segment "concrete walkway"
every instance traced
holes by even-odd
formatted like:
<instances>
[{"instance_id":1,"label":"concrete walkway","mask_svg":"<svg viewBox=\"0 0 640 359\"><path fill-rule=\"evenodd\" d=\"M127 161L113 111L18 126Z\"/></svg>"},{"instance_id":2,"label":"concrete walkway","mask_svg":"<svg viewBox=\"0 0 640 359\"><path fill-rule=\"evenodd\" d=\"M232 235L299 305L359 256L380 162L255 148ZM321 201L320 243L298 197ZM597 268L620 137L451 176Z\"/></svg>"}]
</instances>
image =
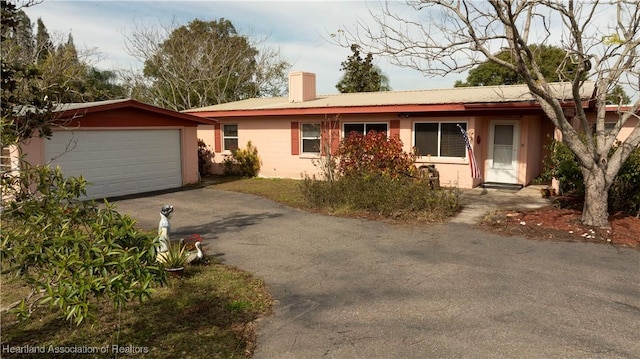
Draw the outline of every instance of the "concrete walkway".
<instances>
[{"instance_id":1,"label":"concrete walkway","mask_svg":"<svg viewBox=\"0 0 640 359\"><path fill-rule=\"evenodd\" d=\"M542 185L530 185L518 191L512 190L476 188L462 191L461 202L465 208L455 217L450 220L451 223L478 224L489 212L499 210L519 210L540 208L551 204L551 200L542 197L540 190L548 186Z\"/></svg>"}]
</instances>

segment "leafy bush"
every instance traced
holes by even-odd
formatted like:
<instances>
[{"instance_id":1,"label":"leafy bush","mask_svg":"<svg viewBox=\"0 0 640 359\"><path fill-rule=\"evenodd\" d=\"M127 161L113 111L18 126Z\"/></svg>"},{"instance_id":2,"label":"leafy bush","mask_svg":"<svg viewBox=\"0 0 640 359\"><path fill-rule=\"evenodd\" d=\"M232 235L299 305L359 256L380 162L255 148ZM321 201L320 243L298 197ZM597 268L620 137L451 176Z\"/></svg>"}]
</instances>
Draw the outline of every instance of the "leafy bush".
<instances>
[{"instance_id":1,"label":"leafy bush","mask_svg":"<svg viewBox=\"0 0 640 359\"><path fill-rule=\"evenodd\" d=\"M409 219L417 217L427 217L431 219L442 219L454 215L460 209L459 198L459 193L457 189L432 189L428 180L416 179L408 177L393 178L382 174L373 174L365 176L352 176L342 177L333 182L318 180L311 177L306 177L301 184L301 191L309 206L313 208L326 208L338 211L356 212L363 211L390 218L400 218Z\"/></svg>"},{"instance_id":2,"label":"leafy bush","mask_svg":"<svg viewBox=\"0 0 640 359\"><path fill-rule=\"evenodd\" d=\"M404 152L402 148L403 144L399 138L395 137L387 138L386 132L378 132L372 131L365 135L353 131L348 137L341 142L338 151L339 160L337 169L340 176L358 176L371 173L382 174L395 178L401 176L408 176L412 175L417 171L414 165L416 156L414 152L410 153Z\"/></svg>"},{"instance_id":3,"label":"leafy bush","mask_svg":"<svg viewBox=\"0 0 640 359\"><path fill-rule=\"evenodd\" d=\"M612 185L609 190L609 211L612 213L620 211L635 215L640 209L640 148L636 148L622 166ZM566 144L554 140L550 145L550 155L544 160L544 170L541 176L542 180L549 180L555 177L560 181L561 192L565 192L572 191L579 196L584 196L584 181L580 166L575 156Z\"/></svg>"},{"instance_id":4,"label":"leafy bush","mask_svg":"<svg viewBox=\"0 0 640 359\"><path fill-rule=\"evenodd\" d=\"M134 299L142 301L150 297L152 285L164 283L166 276L156 263L156 236L136 229L134 220L117 212L109 202L100 207L93 202L80 201L79 197L85 194L86 181L82 178L65 178L59 168L53 169L47 166L31 166L23 162L19 176L2 176L3 202L3 217L0 253L2 260L2 273L13 275L31 289L31 294L18 303L14 303L14 310L19 317L26 318L41 305L56 308L78 324L91 315L90 298L108 298L117 308Z\"/></svg>"},{"instance_id":5,"label":"leafy bush","mask_svg":"<svg viewBox=\"0 0 640 359\"><path fill-rule=\"evenodd\" d=\"M631 154L622 166L611 187L609 194L609 210L613 213L619 211L637 215L640 214L640 147L637 147Z\"/></svg>"},{"instance_id":6,"label":"leafy bush","mask_svg":"<svg viewBox=\"0 0 640 359\"><path fill-rule=\"evenodd\" d=\"M198 167L200 175L204 175L209 173L209 166L211 165L212 161L215 156L215 152L201 139L198 139Z\"/></svg>"},{"instance_id":7,"label":"leafy bush","mask_svg":"<svg viewBox=\"0 0 640 359\"><path fill-rule=\"evenodd\" d=\"M304 177L300 189L309 206L316 208L326 208L338 211L357 212L363 211L391 218L404 218L427 217L431 219L441 219L455 214L459 209L459 192L454 189L433 189L429 181L413 177L416 172L414 164L415 154L402 151L402 142L397 138L387 139L386 134L372 132L364 136L354 133L342 142L339 149L338 176L334 181L324 181L308 176Z\"/></svg>"},{"instance_id":8,"label":"leafy bush","mask_svg":"<svg viewBox=\"0 0 640 359\"><path fill-rule=\"evenodd\" d=\"M584 180L581 168L574 154L567 145L554 139L548 147L549 155L543 162L543 172L540 177L544 181L549 181L555 178L560 182L560 192L563 193L573 191L580 195L584 195Z\"/></svg>"},{"instance_id":9,"label":"leafy bush","mask_svg":"<svg viewBox=\"0 0 640 359\"><path fill-rule=\"evenodd\" d=\"M232 175L246 177L256 177L258 174L261 166L261 162L259 157L257 148L249 141L247 145L246 149L237 149L232 151L232 155L223 160L224 174L227 175Z\"/></svg>"}]
</instances>

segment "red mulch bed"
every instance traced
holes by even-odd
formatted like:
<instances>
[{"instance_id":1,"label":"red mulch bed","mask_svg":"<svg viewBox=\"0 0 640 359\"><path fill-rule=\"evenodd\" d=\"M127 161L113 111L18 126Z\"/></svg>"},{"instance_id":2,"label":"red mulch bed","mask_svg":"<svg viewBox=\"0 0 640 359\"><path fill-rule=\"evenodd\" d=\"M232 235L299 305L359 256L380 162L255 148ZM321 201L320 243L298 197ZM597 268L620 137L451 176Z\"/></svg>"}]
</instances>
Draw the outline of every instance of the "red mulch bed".
<instances>
[{"instance_id":1,"label":"red mulch bed","mask_svg":"<svg viewBox=\"0 0 640 359\"><path fill-rule=\"evenodd\" d=\"M547 207L541 209L525 211L502 211L488 215L481 224L482 227L496 233L508 235L520 235L531 239L548 240L605 243L640 249L640 219L633 216L622 214L613 215L609 218L611 229L605 229L593 228L580 224L581 210L566 208Z\"/></svg>"}]
</instances>

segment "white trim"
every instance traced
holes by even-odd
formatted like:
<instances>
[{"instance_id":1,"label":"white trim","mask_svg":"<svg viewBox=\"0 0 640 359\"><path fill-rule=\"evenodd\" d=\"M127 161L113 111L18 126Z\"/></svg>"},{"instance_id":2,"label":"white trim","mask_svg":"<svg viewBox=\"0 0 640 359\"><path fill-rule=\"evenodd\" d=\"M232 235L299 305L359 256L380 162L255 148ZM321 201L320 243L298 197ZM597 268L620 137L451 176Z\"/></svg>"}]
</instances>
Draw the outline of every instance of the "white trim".
<instances>
[{"instance_id":1,"label":"white trim","mask_svg":"<svg viewBox=\"0 0 640 359\"><path fill-rule=\"evenodd\" d=\"M239 138L239 127L237 123L225 123L220 125L222 125L221 131L222 141L222 145L221 147L223 152L226 151L231 151L231 149L227 149L225 143L225 139L236 139L236 141L238 141L237 145L238 149L240 147ZM225 126L236 126L236 136L225 136Z\"/></svg>"},{"instance_id":2,"label":"white trim","mask_svg":"<svg viewBox=\"0 0 640 359\"><path fill-rule=\"evenodd\" d=\"M308 121L306 122L299 122L299 129L300 133L299 137L300 145L299 143L300 149L300 156L317 156L321 153L322 139L322 126L321 122L316 122ZM304 133L303 129L304 125L317 125L320 132L317 138L308 137L304 137ZM319 142L318 151L310 152L304 152L304 139L317 139Z\"/></svg>"},{"instance_id":3,"label":"white trim","mask_svg":"<svg viewBox=\"0 0 640 359\"><path fill-rule=\"evenodd\" d=\"M487 145L487 159L485 162L485 181L488 182L510 183L519 184L519 172L520 162L519 158L520 154L520 121L516 120L494 120L489 121L489 141ZM495 125L513 125L513 140L512 159L513 169L511 170L512 174L506 174L513 179L505 182L496 170L493 169L494 145Z\"/></svg>"}]
</instances>

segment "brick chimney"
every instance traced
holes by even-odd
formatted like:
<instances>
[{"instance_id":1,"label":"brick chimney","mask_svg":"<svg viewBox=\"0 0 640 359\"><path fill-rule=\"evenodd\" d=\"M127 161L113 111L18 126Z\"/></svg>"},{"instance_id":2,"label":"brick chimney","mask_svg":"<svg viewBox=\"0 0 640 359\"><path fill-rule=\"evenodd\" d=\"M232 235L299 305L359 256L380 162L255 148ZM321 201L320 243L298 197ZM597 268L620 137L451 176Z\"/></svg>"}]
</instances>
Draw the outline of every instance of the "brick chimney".
<instances>
[{"instance_id":1,"label":"brick chimney","mask_svg":"<svg viewBox=\"0 0 640 359\"><path fill-rule=\"evenodd\" d=\"M302 102L312 100L316 98L316 75L313 73L299 71L289 73L289 102Z\"/></svg>"}]
</instances>

